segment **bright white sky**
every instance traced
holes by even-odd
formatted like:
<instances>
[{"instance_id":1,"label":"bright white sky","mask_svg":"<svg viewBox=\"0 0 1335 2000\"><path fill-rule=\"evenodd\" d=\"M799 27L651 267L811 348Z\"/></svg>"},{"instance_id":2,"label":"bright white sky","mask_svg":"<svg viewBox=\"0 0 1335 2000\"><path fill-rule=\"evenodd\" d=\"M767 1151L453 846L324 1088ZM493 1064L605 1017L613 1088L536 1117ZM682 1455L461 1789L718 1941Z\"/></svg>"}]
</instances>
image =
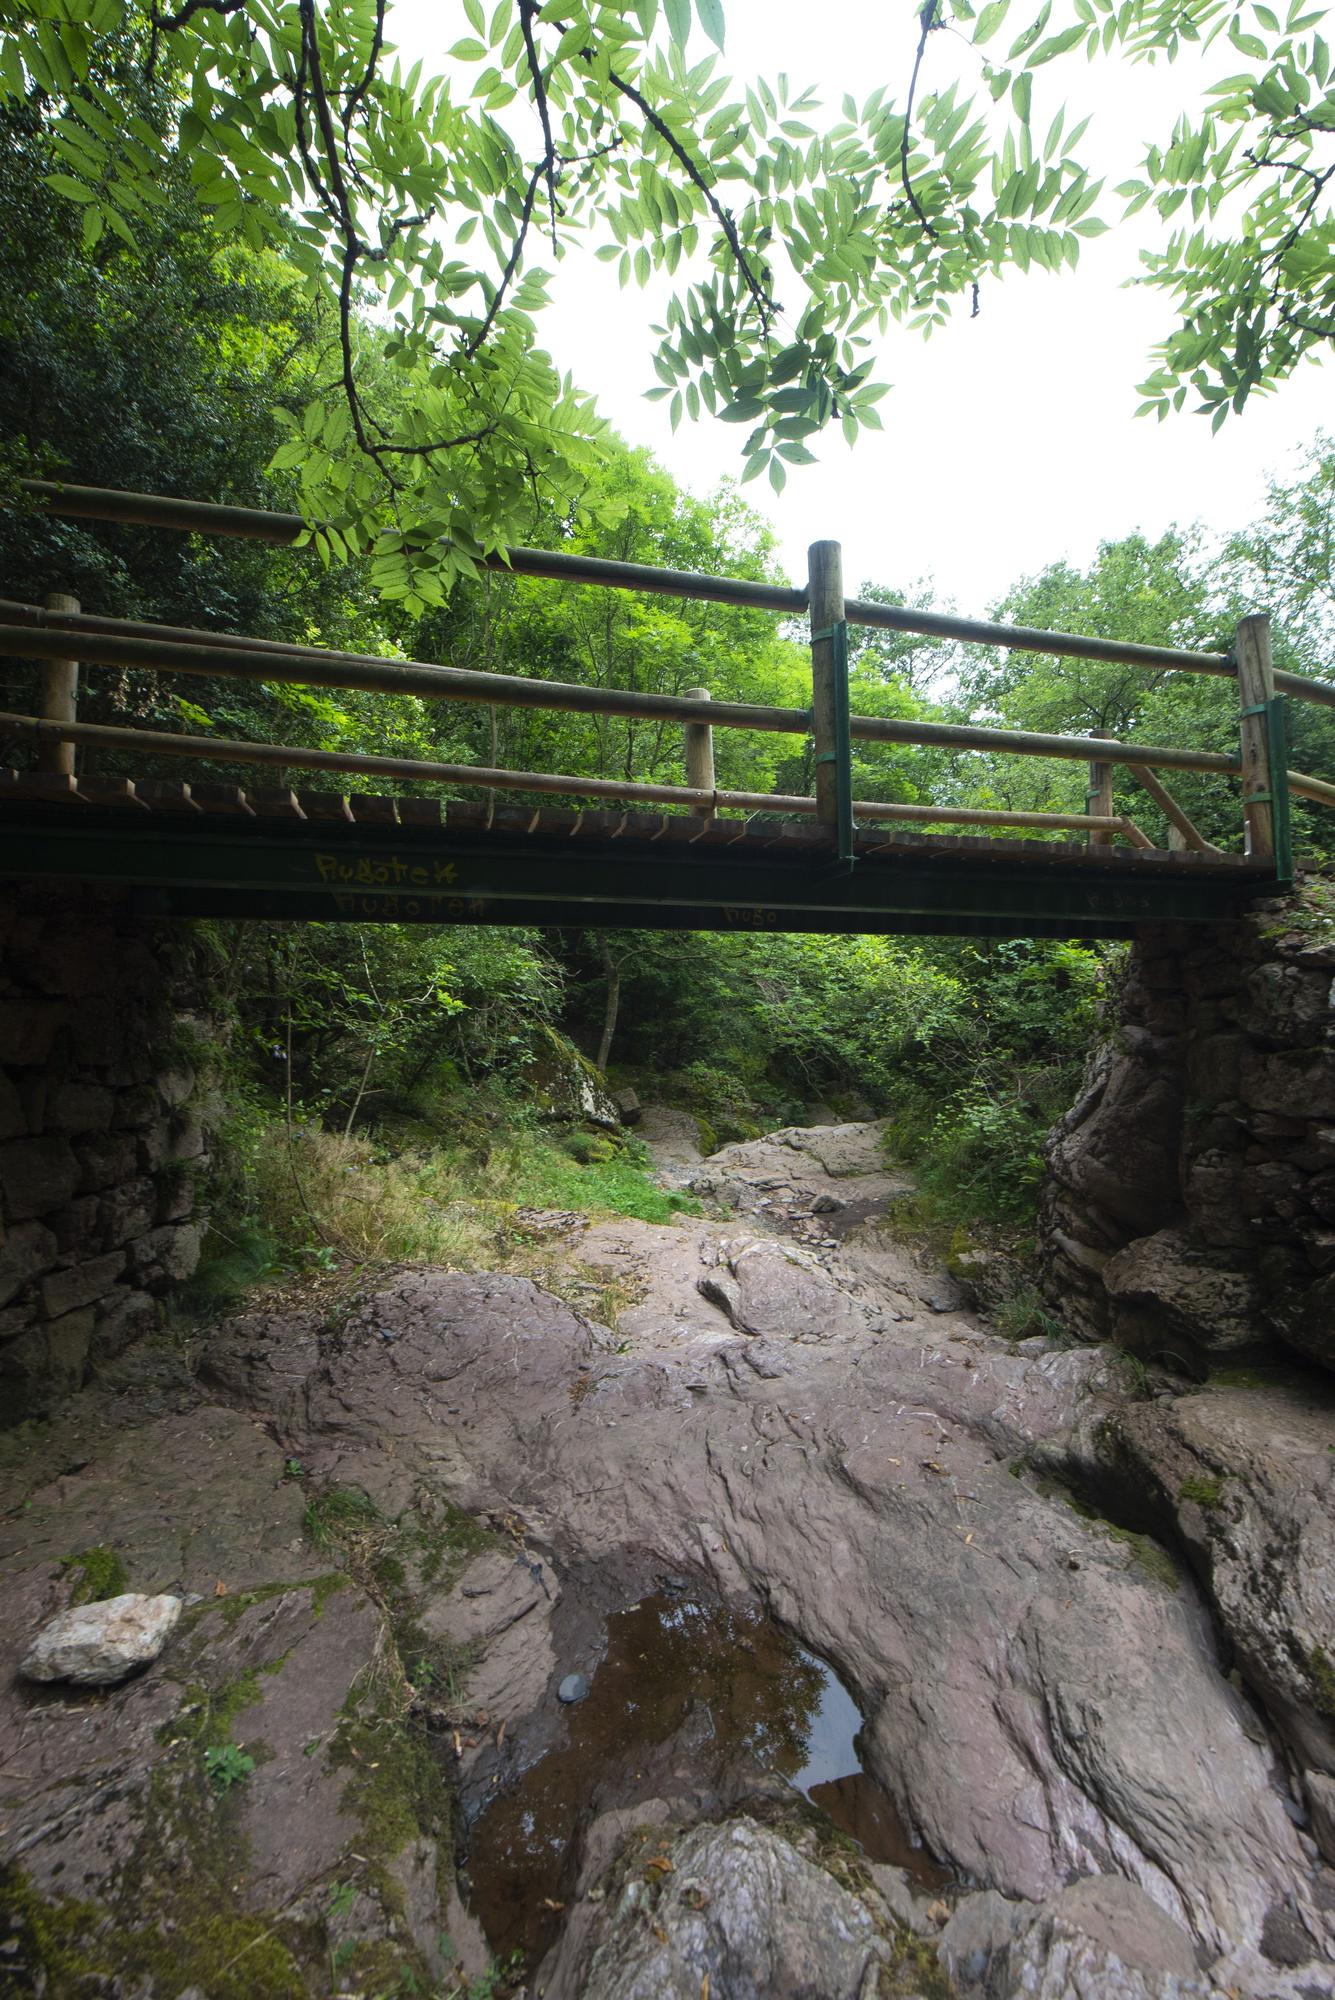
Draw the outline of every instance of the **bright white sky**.
<instances>
[{"instance_id":1,"label":"bright white sky","mask_svg":"<svg viewBox=\"0 0 1335 2000\"><path fill-rule=\"evenodd\" d=\"M811 442L821 464L793 469L781 498L758 480L744 492L774 523L790 577L803 580L807 544L822 537L842 541L847 588L933 579L935 601L979 614L1016 579L1058 559L1087 564L1101 539L1199 521L1218 533L1243 526L1260 510L1268 475L1288 476L1316 429L1333 423L1329 371L1310 363L1273 398L1254 401L1212 438L1207 420L1186 412L1162 424L1133 417L1151 346L1171 325L1167 300L1122 282L1136 267L1139 222L1085 245L1079 270L1057 277L1040 271L985 286L979 319L964 316L928 342L892 327L877 374L895 386L879 406L885 431L863 433L851 452L837 435ZM664 404L643 400L653 382L649 325L659 317L652 293L618 289L613 268L594 261L591 248L558 266L543 341L630 442L649 445L680 482L701 494L740 469L737 428L706 420L671 433ZM845 89L861 99L882 81L902 100L918 29L909 0L822 0L816 9L792 0L727 0L728 36L723 68L740 81L785 70L795 88L815 84L832 120ZM1036 72L1033 125L1042 133L1061 102L1096 120L1081 150L1114 183L1133 174L1144 142L1167 138L1176 112L1199 104L1193 70L1085 63L1079 55ZM403 52L435 74L449 45L468 30L456 0L393 0L390 33ZM937 58L939 79L959 43L947 43ZM1101 210L1112 221L1121 205L1107 194ZM1227 53L1209 62L1211 75L1228 71Z\"/></svg>"}]
</instances>

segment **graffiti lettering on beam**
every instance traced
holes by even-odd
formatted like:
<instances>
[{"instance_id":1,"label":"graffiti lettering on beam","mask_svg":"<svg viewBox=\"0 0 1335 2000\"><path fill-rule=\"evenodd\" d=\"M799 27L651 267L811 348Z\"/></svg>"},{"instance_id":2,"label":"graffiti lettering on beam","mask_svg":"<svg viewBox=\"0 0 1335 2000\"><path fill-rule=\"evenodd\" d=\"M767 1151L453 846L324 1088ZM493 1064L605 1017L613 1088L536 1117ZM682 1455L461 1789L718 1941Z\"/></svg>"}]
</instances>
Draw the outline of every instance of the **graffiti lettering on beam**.
<instances>
[{"instance_id":1,"label":"graffiti lettering on beam","mask_svg":"<svg viewBox=\"0 0 1335 2000\"><path fill-rule=\"evenodd\" d=\"M765 909L725 907L723 914L726 922L737 927L752 929L777 929L782 925L779 911Z\"/></svg>"},{"instance_id":2,"label":"graffiti lettering on beam","mask_svg":"<svg viewBox=\"0 0 1335 2000\"><path fill-rule=\"evenodd\" d=\"M488 906L484 898L447 897L436 895L417 896L400 894L335 892L332 901L339 916L350 918L412 920L426 918L437 922L474 921L483 918Z\"/></svg>"},{"instance_id":3,"label":"graffiti lettering on beam","mask_svg":"<svg viewBox=\"0 0 1335 2000\"><path fill-rule=\"evenodd\" d=\"M316 871L322 883L333 888L346 887L378 888L405 892L455 886L457 879L456 863L446 861L416 862L394 855L354 860L330 854L317 853L314 857Z\"/></svg>"}]
</instances>

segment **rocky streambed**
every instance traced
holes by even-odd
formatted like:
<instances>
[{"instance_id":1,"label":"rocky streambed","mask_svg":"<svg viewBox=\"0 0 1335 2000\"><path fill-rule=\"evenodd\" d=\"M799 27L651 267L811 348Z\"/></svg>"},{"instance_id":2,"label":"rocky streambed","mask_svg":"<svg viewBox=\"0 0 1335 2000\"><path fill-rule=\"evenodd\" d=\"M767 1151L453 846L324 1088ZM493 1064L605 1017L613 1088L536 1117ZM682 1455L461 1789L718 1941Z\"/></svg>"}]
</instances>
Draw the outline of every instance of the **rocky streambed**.
<instances>
[{"instance_id":1,"label":"rocky streambed","mask_svg":"<svg viewBox=\"0 0 1335 2000\"><path fill-rule=\"evenodd\" d=\"M526 1991L552 2000L922 1995L1312 2000L1335 1993L1335 1627L1330 1556L1335 1412L1318 1379L1293 1374L1202 1386L1144 1375L1112 1350L1001 1339L885 1222L905 1184L884 1169L875 1125L797 1129L698 1160L669 1119L657 1143L718 1213L669 1226L548 1220L563 1298L515 1275L391 1272L349 1308L253 1312L218 1329L190 1369L145 1348L53 1422L4 1442L4 1646L15 1665L40 1621L113 1561L131 1589L183 1594L186 1612L161 1658L140 1677L98 1693L5 1682L0 1713L0 1848L11 1892L0 1963L18 1991L147 1996Z\"/></svg>"}]
</instances>

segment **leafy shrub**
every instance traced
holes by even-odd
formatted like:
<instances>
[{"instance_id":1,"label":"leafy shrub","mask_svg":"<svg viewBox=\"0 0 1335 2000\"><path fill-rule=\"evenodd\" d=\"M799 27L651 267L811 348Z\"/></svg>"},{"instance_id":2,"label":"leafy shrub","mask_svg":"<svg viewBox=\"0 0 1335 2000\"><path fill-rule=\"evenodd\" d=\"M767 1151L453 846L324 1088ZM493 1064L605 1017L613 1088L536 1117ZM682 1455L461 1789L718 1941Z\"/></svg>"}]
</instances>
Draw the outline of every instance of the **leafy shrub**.
<instances>
[{"instance_id":1,"label":"leafy shrub","mask_svg":"<svg viewBox=\"0 0 1335 2000\"><path fill-rule=\"evenodd\" d=\"M232 1741L222 1745L209 1746L204 1752L205 1769L213 1790L221 1796L243 1783L255 1770L255 1760Z\"/></svg>"}]
</instances>

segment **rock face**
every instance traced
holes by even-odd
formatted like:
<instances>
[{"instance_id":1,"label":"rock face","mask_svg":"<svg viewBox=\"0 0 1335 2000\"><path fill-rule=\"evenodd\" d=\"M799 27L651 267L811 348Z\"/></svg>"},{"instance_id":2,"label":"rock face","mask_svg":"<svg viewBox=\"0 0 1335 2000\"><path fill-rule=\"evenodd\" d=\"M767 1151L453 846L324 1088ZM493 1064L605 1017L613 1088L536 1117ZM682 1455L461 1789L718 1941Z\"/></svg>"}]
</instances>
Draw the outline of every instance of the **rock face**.
<instances>
[{"instance_id":1,"label":"rock face","mask_svg":"<svg viewBox=\"0 0 1335 2000\"><path fill-rule=\"evenodd\" d=\"M170 1595L149 1596L130 1593L69 1609L43 1627L18 1668L23 1677L36 1682L66 1681L87 1685L113 1685L157 1658L175 1628L182 1608L180 1598Z\"/></svg>"},{"instance_id":2,"label":"rock face","mask_svg":"<svg viewBox=\"0 0 1335 2000\"><path fill-rule=\"evenodd\" d=\"M91 1366L113 1359L157 1321L161 1294L193 1273L201 1250L196 1194L207 1168L207 1142L195 1066L183 1051L191 992L179 936L130 918L114 899L33 889L0 890L0 1428L44 1412L83 1382Z\"/></svg>"},{"instance_id":3,"label":"rock face","mask_svg":"<svg viewBox=\"0 0 1335 2000\"><path fill-rule=\"evenodd\" d=\"M701 1826L681 1835L663 1855L669 1868L630 1874L587 1933L573 1930L541 1976L548 2000L699 2000L702 1992L729 2000L860 2000L894 1955L868 1906L777 1833L744 1816L721 1824ZM662 1887L650 1888L657 1873Z\"/></svg>"},{"instance_id":4,"label":"rock face","mask_svg":"<svg viewBox=\"0 0 1335 2000\"><path fill-rule=\"evenodd\" d=\"M1008 1476L1011 1461L1115 1405L1103 1354L1010 1350L959 1314L929 1314L815 1343L655 1321L645 1344L610 1353L601 1331L521 1279L427 1275L398 1279L331 1339L292 1323L249 1319L219 1339L209 1364L216 1382L278 1423L322 1476L355 1479L391 1510L424 1478L459 1506L522 1520L530 1546L546 1543L558 1563L613 1567L631 1551L729 1595L759 1598L834 1663L863 1706L868 1764L933 1852L1010 1897L1045 1902L1074 1875L1115 1872L1141 1887L1211 1958L1239 1947L1259 1951L1275 1910L1295 1909L1316 1953L1326 1923L1312 1884L1313 1855L1284 1806L1269 1745L1254 1739L1254 1714L1221 1674L1201 1600L1163 1552L1120 1536ZM682 1261L691 1231L661 1231Z\"/></svg>"},{"instance_id":5,"label":"rock face","mask_svg":"<svg viewBox=\"0 0 1335 2000\"><path fill-rule=\"evenodd\" d=\"M964 1898L940 1936L940 1958L963 1994L1001 2000L1024 1995L1026 2000L1224 2000L1214 1981L1201 1976L1190 1938L1141 1890L1117 1877L1091 1876L1076 1881L1041 1908L1023 1902L1009 1903L991 1891Z\"/></svg>"},{"instance_id":6,"label":"rock face","mask_svg":"<svg viewBox=\"0 0 1335 2000\"><path fill-rule=\"evenodd\" d=\"M863 1714L858 1755L907 1828L957 1879L938 1908L848 1852L781 1778L726 1798L701 1786L706 1706L645 1759L643 1795L593 1797L557 1902L562 1932L530 1983L553 2000L710 1993L710 2000L967 1995L969 2000L1305 2000L1328 1994L1335 1884L1311 1834L1334 1806L1320 1659L1333 1415L1227 1392L1141 1403L1116 1352L1003 1341L888 1232L877 1133L848 1131L730 1149L704 1165L726 1219L597 1225L571 1253L606 1286L638 1270L644 1294L606 1327L517 1275L399 1271L343 1309L252 1311L216 1331L194 1383L177 1374L118 1403L96 1388L0 1458L0 1555L12 1653L68 1599L70 1548L114 1547L136 1588L182 1596L189 1607L162 1658L98 1702L0 1677L0 1858L22 1871L14 1930L23 1970L92 1970L142 2000L327 1992L333 1963L351 1991L440 1986L442 1928L471 1980L488 1958L451 1883L450 1834L596 1714L599 1647L609 1617L654 1588L765 1609L834 1668ZM1180 1559L1120 1519L1120 1492L1153 1498ZM1071 1506L1052 1474L1106 1489L1109 1520ZM561 1682L578 1671L591 1681L585 1702L563 1705ZM770 1253L801 1276L798 1312ZM770 1275L744 1296L747 1262Z\"/></svg>"},{"instance_id":7,"label":"rock face","mask_svg":"<svg viewBox=\"0 0 1335 2000\"><path fill-rule=\"evenodd\" d=\"M1172 1355L1191 1368L1293 1354L1335 1367L1335 919L1320 885L1303 895L1266 905L1229 927L1147 929L1134 947L1115 1008L1115 1032L1091 1062L1080 1099L1050 1137L1041 1238L1049 1292L1079 1332L1145 1353Z\"/></svg>"},{"instance_id":8,"label":"rock face","mask_svg":"<svg viewBox=\"0 0 1335 2000\"><path fill-rule=\"evenodd\" d=\"M1332 1449L1335 1395L1324 1398L1308 1386L1227 1387L1127 1406L1099 1427L1095 1449L1112 1493L1137 1506L1148 1523L1187 1552L1233 1650L1235 1665L1285 1740L1303 1785L1317 1839L1330 1860L1335 1854L1325 1803L1335 1785L1335 1459Z\"/></svg>"},{"instance_id":9,"label":"rock face","mask_svg":"<svg viewBox=\"0 0 1335 2000\"><path fill-rule=\"evenodd\" d=\"M168 2000L192 1990L213 2000L328 1994L332 1961L357 1990L388 1991L410 1974L421 1991L438 1991L445 1972L438 1939L447 1926L470 1973L486 1963L449 1915L448 1791L428 1755L395 1719L407 1710L384 1608L303 1527L308 1495L285 1471L284 1450L244 1416L200 1402L197 1390L165 1367L122 1397L91 1388L48 1426L34 1426L0 1466L0 1576L7 1618L0 1634L0 1896L6 1968L18 1992L121 1992ZM28 1634L57 1611L72 1586L67 1551L92 1543L113 1550L152 1602L185 1603L168 1647L141 1672L91 1699L86 1688L30 1684L15 1675ZM455 1564L434 1520L414 1516L402 1547L443 1551L440 1582L448 1585ZM211 1779L207 1751L230 1745L251 1765L230 1781Z\"/></svg>"}]
</instances>

